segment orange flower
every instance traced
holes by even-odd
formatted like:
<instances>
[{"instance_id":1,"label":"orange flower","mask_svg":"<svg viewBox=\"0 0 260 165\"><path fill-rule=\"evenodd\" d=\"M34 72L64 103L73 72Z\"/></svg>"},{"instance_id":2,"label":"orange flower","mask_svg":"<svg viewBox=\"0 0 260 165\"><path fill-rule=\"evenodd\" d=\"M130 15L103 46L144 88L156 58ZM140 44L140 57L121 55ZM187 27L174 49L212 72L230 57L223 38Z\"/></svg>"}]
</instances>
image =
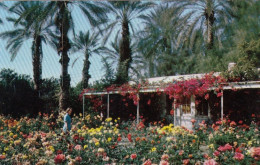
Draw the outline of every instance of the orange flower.
<instances>
[{"instance_id":1,"label":"orange flower","mask_svg":"<svg viewBox=\"0 0 260 165\"><path fill-rule=\"evenodd\" d=\"M195 143L197 141L194 139L193 138L192 143Z\"/></svg>"},{"instance_id":2,"label":"orange flower","mask_svg":"<svg viewBox=\"0 0 260 165\"><path fill-rule=\"evenodd\" d=\"M0 160L2 160L6 158L6 156L4 155L0 155Z\"/></svg>"}]
</instances>

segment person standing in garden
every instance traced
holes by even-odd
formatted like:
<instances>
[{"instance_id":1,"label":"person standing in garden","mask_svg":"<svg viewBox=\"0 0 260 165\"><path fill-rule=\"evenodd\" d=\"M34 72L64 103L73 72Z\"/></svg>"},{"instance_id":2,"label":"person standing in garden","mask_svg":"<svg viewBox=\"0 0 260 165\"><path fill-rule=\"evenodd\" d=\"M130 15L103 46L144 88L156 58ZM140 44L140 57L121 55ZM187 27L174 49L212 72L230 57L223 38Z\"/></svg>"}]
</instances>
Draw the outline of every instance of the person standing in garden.
<instances>
[{"instance_id":1,"label":"person standing in garden","mask_svg":"<svg viewBox=\"0 0 260 165\"><path fill-rule=\"evenodd\" d=\"M70 129L71 131L71 127L72 119L71 121L72 108L67 108L66 113L66 115L64 117L64 121L63 132L65 133L69 133Z\"/></svg>"}]
</instances>

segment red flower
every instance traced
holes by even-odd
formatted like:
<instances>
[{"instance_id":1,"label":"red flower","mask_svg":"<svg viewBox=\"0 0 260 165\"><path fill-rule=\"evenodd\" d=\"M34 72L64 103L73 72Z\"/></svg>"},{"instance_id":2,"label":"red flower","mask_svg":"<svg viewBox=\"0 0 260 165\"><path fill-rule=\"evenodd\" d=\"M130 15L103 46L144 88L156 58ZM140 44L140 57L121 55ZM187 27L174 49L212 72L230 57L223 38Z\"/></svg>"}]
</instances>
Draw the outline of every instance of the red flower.
<instances>
[{"instance_id":1,"label":"red flower","mask_svg":"<svg viewBox=\"0 0 260 165\"><path fill-rule=\"evenodd\" d=\"M242 153L242 150L241 152L240 147L236 148L235 152L240 153Z\"/></svg>"},{"instance_id":2,"label":"red flower","mask_svg":"<svg viewBox=\"0 0 260 165\"><path fill-rule=\"evenodd\" d=\"M137 154L131 154L131 156L130 156L132 160L136 159L137 158Z\"/></svg>"},{"instance_id":3,"label":"red flower","mask_svg":"<svg viewBox=\"0 0 260 165\"><path fill-rule=\"evenodd\" d=\"M132 142L131 134L129 133L127 136L127 137L130 143L131 142Z\"/></svg>"},{"instance_id":4,"label":"red flower","mask_svg":"<svg viewBox=\"0 0 260 165\"><path fill-rule=\"evenodd\" d=\"M217 97L221 97L223 95L222 92L219 92L217 95Z\"/></svg>"},{"instance_id":5,"label":"red flower","mask_svg":"<svg viewBox=\"0 0 260 165\"><path fill-rule=\"evenodd\" d=\"M207 100L209 99L209 94L206 94L204 98Z\"/></svg>"},{"instance_id":6,"label":"red flower","mask_svg":"<svg viewBox=\"0 0 260 165\"><path fill-rule=\"evenodd\" d=\"M255 118L256 117L255 114L252 114L252 117Z\"/></svg>"},{"instance_id":7,"label":"red flower","mask_svg":"<svg viewBox=\"0 0 260 165\"><path fill-rule=\"evenodd\" d=\"M149 99L147 103L149 106L151 104L151 100Z\"/></svg>"},{"instance_id":8,"label":"red flower","mask_svg":"<svg viewBox=\"0 0 260 165\"><path fill-rule=\"evenodd\" d=\"M170 112L170 115L174 115L174 111L173 108Z\"/></svg>"},{"instance_id":9,"label":"red flower","mask_svg":"<svg viewBox=\"0 0 260 165\"><path fill-rule=\"evenodd\" d=\"M243 124L243 121L241 120L237 123L242 124Z\"/></svg>"},{"instance_id":10,"label":"red flower","mask_svg":"<svg viewBox=\"0 0 260 165\"><path fill-rule=\"evenodd\" d=\"M63 154L59 154L54 158L55 164L57 164L62 163L65 159L65 155Z\"/></svg>"},{"instance_id":11,"label":"red flower","mask_svg":"<svg viewBox=\"0 0 260 165\"><path fill-rule=\"evenodd\" d=\"M216 151L212 154L215 156L219 156L220 154L220 152Z\"/></svg>"},{"instance_id":12,"label":"red flower","mask_svg":"<svg viewBox=\"0 0 260 165\"><path fill-rule=\"evenodd\" d=\"M120 137L118 137L117 140L119 142L123 139Z\"/></svg>"},{"instance_id":13,"label":"red flower","mask_svg":"<svg viewBox=\"0 0 260 165\"><path fill-rule=\"evenodd\" d=\"M233 158L237 160L239 160L239 161L244 159L244 155L240 153L238 153L236 152L234 157Z\"/></svg>"}]
</instances>

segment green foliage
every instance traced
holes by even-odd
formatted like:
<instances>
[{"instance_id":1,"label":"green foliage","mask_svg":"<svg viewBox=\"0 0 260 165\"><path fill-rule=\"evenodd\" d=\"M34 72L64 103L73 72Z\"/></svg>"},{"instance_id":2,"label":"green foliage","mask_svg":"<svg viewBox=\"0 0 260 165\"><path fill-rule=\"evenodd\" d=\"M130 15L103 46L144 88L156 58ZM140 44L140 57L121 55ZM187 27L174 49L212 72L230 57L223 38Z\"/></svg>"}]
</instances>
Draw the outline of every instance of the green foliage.
<instances>
[{"instance_id":1,"label":"green foliage","mask_svg":"<svg viewBox=\"0 0 260 165\"><path fill-rule=\"evenodd\" d=\"M223 74L226 79L230 81L245 81L256 80L258 78L258 74L256 69L254 65L254 62L246 57L243 57L239 59L233 69L229 71L225 71Z\"/></svg>"}]
</instances>

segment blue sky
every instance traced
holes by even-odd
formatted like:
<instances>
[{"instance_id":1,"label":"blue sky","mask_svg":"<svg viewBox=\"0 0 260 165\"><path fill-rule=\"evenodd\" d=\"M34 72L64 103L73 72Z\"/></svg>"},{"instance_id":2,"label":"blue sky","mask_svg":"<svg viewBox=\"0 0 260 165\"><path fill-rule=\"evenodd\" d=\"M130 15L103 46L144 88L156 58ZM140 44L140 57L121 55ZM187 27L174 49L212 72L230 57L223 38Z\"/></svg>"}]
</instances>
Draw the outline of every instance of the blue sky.
<instances>
[{"instance_id":1,"label":"blue sky","mask_svg":"<svg viewBox=\"0 0 260 165\"><path fill-rule=\"evenodd\" d=\"M32 71L32 67L31 46L32 40L28 40L24 42L14 61L12 63L10 60L10 54L5 48L6 44L5 40L0 39L0 70L4 68L9 68L14 70L20 74L28 74L32 76L33 72ZM47 45L43 44L43 53L42 76L44 78L48 78L53 77L58 78L60 77L61 69L59 61L60 57L54 49ZM82 76L83 60L83 55L79 53L70 54L70 60L69 73L71 77L71 85L74 86L80 81ZM98 80L103 76L104 72L102 68L100 57L96 56L90 57L91 67L90 65L91 82ZM75 6L72 12L75 24L75 28L76 34L81 30L81 31L85 32L90 29L87 22L85 18L80 11ZM12 25L5 20L6 15L10 16L10 13L1 9L0 10L0 17L4 20L4 24L0 25L0 33L5 31L14 29ZM72 63L78 56L82 56L77 61L73 67L71 67ZM3 3L9 6L14 2L6 1ZM84 24L81 22L86 22Z\"/></svg>"}]
</instances>

